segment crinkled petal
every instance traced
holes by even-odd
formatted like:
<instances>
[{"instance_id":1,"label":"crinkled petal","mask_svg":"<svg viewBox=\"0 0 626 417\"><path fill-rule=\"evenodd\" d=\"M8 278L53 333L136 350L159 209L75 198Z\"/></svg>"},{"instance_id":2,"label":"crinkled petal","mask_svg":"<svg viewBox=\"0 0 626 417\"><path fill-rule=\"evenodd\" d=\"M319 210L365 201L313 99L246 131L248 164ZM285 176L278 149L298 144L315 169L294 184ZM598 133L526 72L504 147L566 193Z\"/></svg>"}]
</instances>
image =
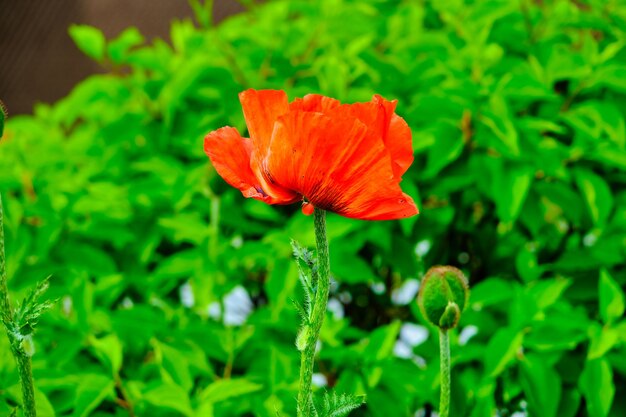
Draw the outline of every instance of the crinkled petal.
<instances>
[{"instance_id":1,"label":"crinkled petal","mask_svg":"<svg viewBox=\"0 0 626 417\"><path fill-rule=\"evenodd\" d=\"M237 130L231 127L224 127L208 134L204 141L204 150L218 173L227 183L240 190L245 197L252 198L271 204L288 204L294 202L293 194L287 200L281 190L267 189L263 187L264 183L255 173L251 167L252 144L250 139L241 137Z\"/></svg>"},{"instance_id":2,"label":"crinkled petal","mask_svg":"<svg viewBox=\"0 0 626 417\"><path fill-rule=\"evenodd\" d=\"M394 175L399 178L405 173L413 162L414 158L414 154L412 144L412 134L408 125L404 119L396 114L393 114L390 121L388 131L384 139L386 147L390 153L393 163L393 167Z\"/></svg>"},{"instance_id":3,"label":"crinkled petal","mask_svg":"<svg viewBox=\"0 0 626 417\"><path fill-rule=\"evenodd\" d=\"M266 193L272 197L272 201L268 204L290 204L302 200L302 195L293 189L284 186L276 181L274 172L268 169L263 159L253 153L251 160L251 167L258 179L261 187Z\"/></svg>"},{"instance_id":4,"label":"crinkled petal","mask_svg":"<svg viewBox=\"0 0 626 417\"><path fill-rule=\"evenodd\" d=\"M319 113L293 111L279 118L270 143L269 151L263 162L266 171L271 172L276 183L285 188L297 191L316 207L335 212L348 217L375 220L404 218L416 214L417 210L414 203L399 187L399 181L393 173L390 155L378 133L353 116L342 113L327 115Z\"/></svg>"},{"instance_id":5,"label":"crinkled petal","mask_svg":"<svg viewBox=\"0 0 626 417\"><path fill-rule=\"evenodd\" d=\"M239 96L250 137L254 145L254 150L260 154L264 154L268 148L275 122L282 115L289 111L289 105L287 96L284 91L276 90L258 90L249 89L239 94Z\"/></svg>"},{"instance_id":6,"label":"crinkled petal","mask_svg":"<svg viewBox=\"0 0 626 417\"><path fill-rule=\"evenodd\" d=\"M357 118L376 133L382 140L391 157L393 172L395 177L399 180L406 171L413 161L412 135L410 129L404 120L399 116L395 112L397 100L389 101L376 94L370 102L362 103L346 104L333 110L339 113L348 113Z\"/></svg>"},{"instance_id":7,"label":"crinkled petal","mask_svg":"<svg viewBox=\"0 0 626 417\"><path fill-rule=\"evenodd\" d=\"M292 111L315 112L322 113L327 113L341 105L338 100L318 94L309 94L301 98L296 98L293 102L289 104L289 110Z\"/></svg>"},{"instance_id":8,"label":"crinkled petal","mask_svg":"<svg viewBox=\"0 0 626 417\"><path fill-rule=\"evenodd\" d=\"M208 134L204 140L204 150L218 173L227 183L240 190L245 197L257 198L262 200L266 197L261 189L255 176L250 167L250 162L251 144L249 139L241 137L237 130L231 127L224 127Z\"/></svg>"}]
</instances>

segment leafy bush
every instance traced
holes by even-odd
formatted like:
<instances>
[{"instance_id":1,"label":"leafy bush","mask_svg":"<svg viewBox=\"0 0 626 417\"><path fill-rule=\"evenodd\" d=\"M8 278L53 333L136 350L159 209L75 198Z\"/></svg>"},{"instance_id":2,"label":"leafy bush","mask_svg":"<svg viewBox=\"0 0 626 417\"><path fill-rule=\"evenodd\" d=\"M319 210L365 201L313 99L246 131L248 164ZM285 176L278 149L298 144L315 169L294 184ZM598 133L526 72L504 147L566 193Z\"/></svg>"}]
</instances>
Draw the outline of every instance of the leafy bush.
<instances>
[{"instance_id":1,"label":"leafy bush","mask_svg":"<svg viewBox=\"0 0 626 417\"><path fill-rule=\"evenodd\" d=\"M225 124L245 128L236 94L248 87L285 89L293 97L316 91L350 102L370 99L373 93L399 99L398 110L413 129L416 162L406 175L402 187L417 200L422 215L399 222L361 222L330 215L331 267L337 282L333 290L332 313L323 330L318 372L341 391L367 395L367 405L352 415L409 416L438 404L438 346L413 301L417 281L427 266L452 263L466 271L474 290L458 336L453 336L453 415L480 417L526 410L531 417L626 416L626 326L623 288L626 281L626 6L616 1L449 1L413 2L326 0L320 1L272 1L210 28L208 10L194 0L198 26L189 20L172 22L171 44L158 39L148 45L133 27L109 41L96 29L80 25L69 29L79 48L106 68L108 73L88 78L57 104L36 106L33 116L9 118L0 151L0 190L5 198L9 278L16 297L49 273L53 274L50 296L61 300L42 320L35 338L34 368L41 416L293 416L299 359L294 344L298 318L289 298L301 296L288 239L313 247L311 219L300 215L298 207L272 207L245 199L215 174L202 150L202 135ZM0 413L7 415L19 398L16 372L4 338L0 338Z\"/></svg>"}]
</instances>

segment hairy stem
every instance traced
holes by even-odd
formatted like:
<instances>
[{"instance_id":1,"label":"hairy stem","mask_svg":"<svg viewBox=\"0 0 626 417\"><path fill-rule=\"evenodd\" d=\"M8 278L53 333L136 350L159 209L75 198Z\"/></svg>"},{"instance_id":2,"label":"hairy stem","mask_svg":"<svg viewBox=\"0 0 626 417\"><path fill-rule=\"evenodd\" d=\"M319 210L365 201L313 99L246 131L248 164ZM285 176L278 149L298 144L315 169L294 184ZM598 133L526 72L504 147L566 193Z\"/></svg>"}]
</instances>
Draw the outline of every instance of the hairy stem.
<instances>
[{"instance_id":1,"label":"hairy stem","mask_svg":"<svg viewBox=\"0 0 626 417\"><path fill-rule=\"evenodd\" d=\"M35 399L30 356L27 354L22 346L17 333L17 326L14 321L9 298L6 269L5 254L4 246L5 244L3 222L3 209L1 195L0 198L0 300L1 315L10 343L12 352L16 360L22 388L24 417L36 417Z\"/></svg>"},{"instance_id":2,"label":"hairy stem","mask_svg":"<svg viewBox=\"0 0 626 417\"><path fill-rule=\"evenodd\" d=\"M448 417L450 405L450 347L449 334L448 330L441 329L439 330L440 342L440 379L441 389L439 413L439 417Z\"/></svg>"},{"instance_id":3,"label":"hairy stem","mask_svg":"<svg viewBox=\"0 0 626 417\"><path fill-rule=\"evenodd\" d=\"M325 211L316 208L314 212L314 223L318 261L318 272L317 287L313 304L310 327L307 335L305 347L301 355L301 362L299 392L298 397L298 417L307 417L311 416L312 406L312 378L314 365L315 349L319 335L326 314L330 284L330 274L328 240L327 241L326 230Z\"/></svg>"}]
</instances>

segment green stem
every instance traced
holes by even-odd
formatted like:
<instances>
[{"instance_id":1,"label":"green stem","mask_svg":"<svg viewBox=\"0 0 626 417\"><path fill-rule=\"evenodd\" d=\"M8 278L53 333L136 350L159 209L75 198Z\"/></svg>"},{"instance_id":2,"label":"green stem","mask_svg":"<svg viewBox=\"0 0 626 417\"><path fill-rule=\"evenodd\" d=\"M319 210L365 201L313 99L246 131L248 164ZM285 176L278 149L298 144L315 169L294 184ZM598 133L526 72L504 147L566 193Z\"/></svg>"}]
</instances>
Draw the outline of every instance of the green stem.
<instances>
[{"instance_id":1,"label":"green stem","mask_svg":"<svg viewBox=\"0 0 626 417\"><path fill-rule=\"evenodd\" d=\"M3 222L3 209L1 195L0 198L0 299L1 317L6 329L7 335L10 342L12 352L16 360L22 388L24 417L36 417L34 385L32 376L31 359L22 346L17 333L18 329L14 321L11 309L7 281L5 254L4 246L5 244Z\"/></svg>"},{"instance_id":2,"label":"green stem","mask_svg":"<svg viewBox=\"0 0 626 417\"><path fill-rule=\"evenodd\" d=\"M301 359L300 379L298 399L298 417L307 417L311 416L312 406L312 378L314 365L315 349L322 325L326 314L330 284L330 274L328 240L327 241L326 230L325 211L316 208L314 212L314 225L317 249L318 263L318 272L317 287L311 315L311 321L307 336L305 347L302 352Z\"/></svg>"},{"instance_id":3,"label":"green stem","mask_svg":"<svg viewBox=\"0 0 626 417\"><path fill-rule=\"evenodd\" d=\"M439 417L448 417L450 405L450 350L449 331L440 328L439 332L440 340L440 379L441 389L439 413Z\"/></svg>"}]
</instances>

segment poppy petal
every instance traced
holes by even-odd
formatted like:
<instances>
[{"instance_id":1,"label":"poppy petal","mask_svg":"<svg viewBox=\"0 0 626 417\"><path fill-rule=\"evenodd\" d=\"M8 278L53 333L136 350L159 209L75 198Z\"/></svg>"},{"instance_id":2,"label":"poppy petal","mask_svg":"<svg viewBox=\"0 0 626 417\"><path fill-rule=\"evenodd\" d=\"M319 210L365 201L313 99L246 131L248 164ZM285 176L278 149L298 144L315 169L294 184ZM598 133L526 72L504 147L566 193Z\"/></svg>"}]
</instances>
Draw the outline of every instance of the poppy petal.
<instances>
[{"instance_id":1,"label":"poppy petal","mask_svg":"<svg viewBox=\"0 0 626 417\"><path fill-rule=\"evenodd\" d=\"M402 117L398 116L395 112L397 100L390 101L385 99L379 95L374 95L372 102L378 106L384 112L383 123L383 140L393 162L394 177L400 178L407 170L412 163L414 158L412 143L412 134L408 125Z\"/></svg>"},{"instance_id":2,"label":"poppy petal","mask_svg":"<svg viewBox=\"0 0 626 417\"><path fill-rule=\"evenodd\" d=\"M205 150L217 171L227 182L240 190L244 196L258 199L270 204L287 204L303 200L303 212L308 214L316 208L332 211L347 217L371 220L397 219L412 216L418 212L413 200L401 190L399 182L413 160L410 128L401 117L395 114L396 101L389 101L377 95L368 103L342 104L337 100L316 94L308 95L289 104L284 91L267 90L248 90L239 94L251 139L242 138L236 129L228 127L210 133L205 139Z\"/></svg>"},{"instance_id":3,"label":"poppy petal","mask_svg":"<svg viewBox=\"0 0 626 417\"><path fill-rule=\"evenodd\" d=\"M271 197L267 204L290 204L302 200L302 195L292 189L285 187L277 182L274 173L268 169L264 159L253 153L251 160L251 168L253 172L255 172L260 184L260 188L264 190L266 194Z\"/></svg>"},{"instance_id":4,"label":"poppy petal","mask_svg":"<svg viewBox=\"0 0 626 417\"><path fill-rule=\"evenodd\" d=\"M342 112L348 112L361 121L380 136L391 157L394 175L398 180L404 174L413 161L412 135L410 129L404 120L399 116L395 112L397 100L390 101L385 99L379 95L375 95L371 101L366 103L357 103L344 105L335 111Z\"/></svg>"},{"instance_id":5,"label":"poppy petal","mask_svg":"<svg viewBox=\"0 0 626 417\"><path fill-rule=\"evenodd\" d=\"M403 192L396 190L394 191L387 189L385 195L382 195L375 199L353 199L350 208L344 212L336 212L346 217L354 218L364 220L391 220L407 218L420 213L412 198Z\"/></svg>"},{"instance_id":6,"label":"poppy petal","mask_svg":"<svg viewBox=\"0 0 626 417\"><path fill-rule=\"evenodd\" d=\"M312 112L327 113L341 105L338 100L318 94L309 94L301 98L296 98L293 102L289 104L289 111L295 111Z\"/></svg>"},{"instance_id":7,"label":"poppy petal","mask_svg":"<svg viewBox=\"0 0 626 417\"><path fill-rule=\"evenodd\" d=\"M261 187L255 175L250 167L250 163L252 146L250 139L241 137L237 130L231 127L224 127L208 134L204 140L204 150L218 173L227 183L240 190L245 197L254 198L264 201L268 201L268 197Z\"/></svg>"},{"instance_id":8,"label":"poppy petal","mask_svg":"<svg viewBox=\"0 0 626 417\"><path fill-rule=\"evenodd\" d=\"M414 154L412 144L412 133L408 125L404 119L396 114L392 114L387 133L384 140L386 147L390 153L393 163L393 168L394 174L398 179L405 173L413 162L414 158Z\"/></svg>"},{"instance_id":9,"label":"poppy petal","mask_svg":"<svg viewBox=\"0 0 626 417\"><path fill-rule=\"evenodd\" d=\"M289 105L287 96L284 91L276 90L258 90L249 89L239 94L239 97L250 136L255 148L259 153L264 154L269 144L274 126L275 121L282 115L289 111Z\"/></svg>"},{"instance_id":10,"label":"poppy petal","mask_svg":"<svg viewBox=\"0 0 626 417\"><path fill-rule=\"evenodd\" d=\"M291 112L279 118L270 143L270 148L265 161L267 170L273 173L277 183L286 188L297 191L316 207L336 212L347 217L366 219L390 219L407 217L417 213L417 209L411 199L402 192L392 170L391 158L379 135L359 120L344 114L336 114L331 117L320 113L300 112Z\"/></svg>"},{"instance_id":11,"label":"poppy petal","mask_svg":"<svg viewBox=\"0 0 626 417\"><path fill-rule=\"evenodd\" d=\"M268 152L262 162L266 172L270 172L274 182L285 188L294 190L306 196L310 189L320 185L320 180L326 173L326 167L322 166L316 174L311 172L319 161L323 160L330 147L328 143L332 133L331 119L320 113L298 111L289 113L279 118L272 136Z\"/></svg>"}]
</instances>

